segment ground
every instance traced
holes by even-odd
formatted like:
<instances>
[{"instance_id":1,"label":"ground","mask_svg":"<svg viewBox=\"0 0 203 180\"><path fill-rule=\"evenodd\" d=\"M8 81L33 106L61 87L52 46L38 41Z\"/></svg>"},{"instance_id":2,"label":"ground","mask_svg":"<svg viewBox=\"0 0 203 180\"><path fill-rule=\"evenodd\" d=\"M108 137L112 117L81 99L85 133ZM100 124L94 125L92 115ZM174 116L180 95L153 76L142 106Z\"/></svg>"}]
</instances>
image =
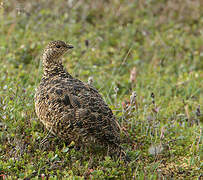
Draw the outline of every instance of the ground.
<instances>
[{"instance_id":1,"label":"ground","mask_svg":"<svg viewBox=\"0 0 203 180\"><path fill-rule=\"evenodd\" d=\"M172 0L168 1L159 0L155 1L150 0L144 1L117 0L107 1L68 1L62 0L58 1L50 0L27 1L1 0L0 5L0 177L10 179L17 178L21 179L40 178L48 177L52 179L62 178L67 179L191 179L202 178L202 162L203 82L203 4L201 0L191 1ZM132 162L126 164L121 160L109 157L102 149L74 149L74 142L68 145L58 139L48 140L50 145L44 148L39 145L48 134L37 118L34 109L34 93L42 75L42 66L40 60L42 50L50 40L62 40L72 44L75 48L63 58L65 66L72 75L87 82L89 77L93 77L93 85L98 89L114 112L122 130L122 144ZM136 96L133 101L131 95L134 91Z\"/></svg>"}]
</instances>

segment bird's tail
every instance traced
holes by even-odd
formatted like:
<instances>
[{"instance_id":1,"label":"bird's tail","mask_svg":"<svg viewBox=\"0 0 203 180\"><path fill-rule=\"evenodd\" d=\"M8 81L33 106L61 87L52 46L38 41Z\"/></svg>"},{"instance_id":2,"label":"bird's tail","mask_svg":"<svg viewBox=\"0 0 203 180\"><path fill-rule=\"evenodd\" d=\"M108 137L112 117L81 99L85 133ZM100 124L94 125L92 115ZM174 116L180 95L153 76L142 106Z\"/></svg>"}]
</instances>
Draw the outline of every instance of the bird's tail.
<instances>
[{"instance_id":1,"label":"bird's tail","mask_svg":"<svg viewBox=\"0 0 203 180\"><path fill-rule=\"evenodd\" d=\"M113 152L114 156L116 155L116 157L120 158L122 160L127 163L129 163L131 161L130 158L125 151L122 146L118 144L114 144L113 147L114 145L114 152L113 150L114 154Z\"/></svg>"},{"instance_id":2,"label":"bird's tail","mask_svg":"<svg viewBox=\"0 0 203 180\"><path fill-rule=\"evenodd\" d=\"M129 163L131 160L129 156L127 154L123 149L122 146L120 150L120 155L121 159L125 161L127 163Z\"/></svg>"}]
</instances>

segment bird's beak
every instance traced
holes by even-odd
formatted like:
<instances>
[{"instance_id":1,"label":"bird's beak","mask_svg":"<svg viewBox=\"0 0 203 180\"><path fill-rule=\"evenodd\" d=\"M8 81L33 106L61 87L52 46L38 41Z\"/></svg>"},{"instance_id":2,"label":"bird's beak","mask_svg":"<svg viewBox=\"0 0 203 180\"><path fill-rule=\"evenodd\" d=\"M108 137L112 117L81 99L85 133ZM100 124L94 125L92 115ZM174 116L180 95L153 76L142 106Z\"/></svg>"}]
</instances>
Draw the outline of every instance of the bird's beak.
<instances>
[{"instance_id":1,"label":"bird's beak","mask_svg":"<svg viewBox=\"0 0 203 180\"><path fill-rule=\"evenodd\" d=\"M70 49L75 48L71 45L67 44L67 48Z\"/></svg>"}]
</instances>

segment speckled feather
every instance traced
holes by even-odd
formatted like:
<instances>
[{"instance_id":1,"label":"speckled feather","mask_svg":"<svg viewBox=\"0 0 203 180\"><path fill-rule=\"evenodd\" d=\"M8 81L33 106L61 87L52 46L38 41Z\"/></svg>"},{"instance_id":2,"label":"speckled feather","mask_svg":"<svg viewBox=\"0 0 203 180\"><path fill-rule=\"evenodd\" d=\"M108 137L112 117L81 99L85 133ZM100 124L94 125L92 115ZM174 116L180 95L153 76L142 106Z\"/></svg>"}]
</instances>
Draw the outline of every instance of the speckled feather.
<instances>
[{"instance_id":1,"label":"speckled feather","mask_svg":"<svg viewBox=\"0 0 203 180\"><path fill-rule=\"evenodd\" d=\"M47 129L57 136L65 141L73 140L77 143L96 143L116 148L120 148L120 128L111 110L96 89L90 85L72 77L64 68L62 64L61 57L68 50L73 47L66 44L62 41L51 41L45 49L42 58L44 69L44 73L39 86L37 89L35 96L35 107L37 116Z\"/></svg>"}]
</instances>

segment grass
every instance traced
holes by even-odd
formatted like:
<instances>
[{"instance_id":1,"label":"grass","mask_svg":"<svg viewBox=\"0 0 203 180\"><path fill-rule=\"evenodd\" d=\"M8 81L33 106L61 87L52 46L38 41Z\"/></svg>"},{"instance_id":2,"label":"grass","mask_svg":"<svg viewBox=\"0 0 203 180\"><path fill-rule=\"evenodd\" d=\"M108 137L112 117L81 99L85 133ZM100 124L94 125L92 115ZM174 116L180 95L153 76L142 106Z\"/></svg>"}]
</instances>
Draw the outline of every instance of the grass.
<instances>
[{"instance_id":1,"label":"grass","mask_svg":"<svg viewBox=\"0 0 203 180\"><path fill-rule=\"evenodd\" d=\"M168 1L159 0L155 1L131 1L127 0L97 1L57 1L9 1L0 1L0 121L0 177L10 179L42 178L59 179L147 179L197 179L202 177L202 127L203 119L202 110L203 94L203 12L201 0L183 2L174 0ZM40 58L42 50L50 40L58 39L66 41L74 45L74 50L63 58L65 66L71 74L86 82L91 75L94 80L93 85L98 89L114 112L122 128L122 138L123 146L132 160L128 165L123 162L102 154L92 152L88 149L78 151L60 142L49 149L40 149L40 143L48 133L36 117L33 100L36 87L39 83L42 73ZM136 96L129 107L130 97L135 90Z\"/></svg>"}]
</instances>

